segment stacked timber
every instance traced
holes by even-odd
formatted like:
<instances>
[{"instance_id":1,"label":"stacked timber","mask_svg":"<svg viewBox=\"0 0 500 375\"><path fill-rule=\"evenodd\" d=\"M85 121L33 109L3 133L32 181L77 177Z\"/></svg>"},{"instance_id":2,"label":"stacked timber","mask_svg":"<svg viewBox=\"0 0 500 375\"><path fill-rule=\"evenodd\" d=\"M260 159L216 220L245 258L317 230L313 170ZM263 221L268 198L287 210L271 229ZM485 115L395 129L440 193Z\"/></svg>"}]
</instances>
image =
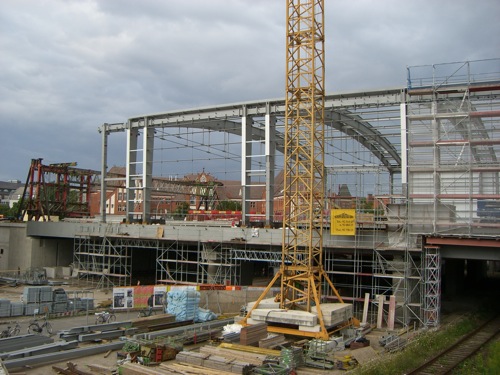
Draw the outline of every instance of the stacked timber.
<instances>
[{"instance_id":1,"label":"stacked timber","mask_svg":"<svg viewBox=\"0 0 500 375\"><path fill-rule=\"evenodd\" d=\"M240 332L231 332L229 333L223 333L222 337L222 341L224 342L231 343L239 343L240 341Z\"/></svg>"},{"instance_id":2,"label":"stacked timber","mask_svg":"<svg viewBox=\"0 0 500 375\"><path fill-rule=\"evenodd\" d=\"M261 348L275 348L286 343L286 339L284 335L282 334L269 334L268 336L260 340L259 339L258 346Z\"/></svg>"},{"instance_id":3,"label":"stacked timber","mask_svg":"<svg viewBox=\"0 0 500 375\"><path fill-rule=\"evenodd\" d=\"M161 315L155 315L147 317L139 318L132 320L132 327L137 328L139 333L161 330L163 329L170 328L176 323L176 319L175 315L167 314L163 314Z\"/></svg>"},{"instance_id":4,"label":"stacked timber","mask_svg":"<svg viewBox=\"0 0 500 375\"><path fill-rule=\"evenodd\" d=\"M184 340L183 341L184 345L191 344L196 344L202 342L208 341L220 336L221 332L221 328L214 328L212 329L193 330L186 329L186 331L183 335Z\"/></svg>"},{"instance_id":5,"label":"stacked timber","mask_svg":"<svg viewBox=\"0 0 500 375\"><path fill-rule=\"evenodd\" d=\"M258 323L258 324L246 326L241 329L240 334L240 344L248 346L256 346L259 344L259 340L266 338L268 336L267 329L267 323Z\"/></svg>"},{"instance_id":6,"label":"stacked timber","mask_svg":"<svg viewBox=\"0 0 500 375\"><path fill-rule=\"evenodd\" d=\"M199 349L200 353L210 355L214 355L225 358L229 360L235 360L237 359L243 362L246 362L253 365L258 366L262 365L269 357L267 355L255 353L238 351L220 347L208 346L204 346Z\"/></svg>"},{"instance_id":7,"label":"stacked timber","mask_svg":"<svg viewBox=\"0 0 500 375\"><path fill-rule=\"evenodd\" d=\"M230 372L230 373L243 375L250 374L252 370L255 366L247 362L240 361L236 359L223 357L221 356L208 354L197 352L182 351L176 355L176 361L184 364L205 367L212 369Z\"/></svg>"},{"instance_id":8,"label":"stacked timber","mask_svg":"<svg viewBox=\"0 0 500 375\"><path fill-rule=\"evenodd\" d=\"M205 367L201 367L193 365L185 365L187 364L173 362L163 363L157 366L153 366L149 367L141 365L137 363L132 363L125 363L119 366L119 373L122 375L169 375L173 374L196 375L233 375L230 372L218 370L213 370Z\"/></svg>"}]
</instances>

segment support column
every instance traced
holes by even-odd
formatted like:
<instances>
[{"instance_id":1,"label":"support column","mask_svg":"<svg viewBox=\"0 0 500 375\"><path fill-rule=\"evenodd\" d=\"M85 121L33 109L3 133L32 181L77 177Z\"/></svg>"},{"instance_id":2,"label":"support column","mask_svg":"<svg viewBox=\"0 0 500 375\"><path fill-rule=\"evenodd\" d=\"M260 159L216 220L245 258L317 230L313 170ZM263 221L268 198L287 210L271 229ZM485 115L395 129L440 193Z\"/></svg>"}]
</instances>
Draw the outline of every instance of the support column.
<instances>
[{"instance_id":1,"label":"support column","mask_svg":"<svg viewBox=\"0 0 500 375\"><path fill-rule=\"evenodd\" d=\"M368 313L370 298L370 293L365 293L364 304L363 310L362 323L367 323Z\"/></svg>"},{"instance_id":2,"label":"support column","mask_svg":"<svg viewBox=\"0 0 500 375\"><path fill-rule=\"evenodd\" d=\"M265 225L270 227L274 220L274 198L275 156L276 145L275 136L276 132L275 128L276 122L276 117L271 115L270 107L269 103L266 104L265 127L265 139L266 179L266 203L265 201L266 207Z\"/></svg>"},{"instance_id":3,"label":"support column","mask_svg":"<svg viewBox=\"0 0 500 375\"><path fill-rule=\"evenodd\" d=\"M396 303L396 297L395 295L391 295L389 298L389 302L388 319L388 328L390 331L394 330L395 317Z\"/></svg>"},{"instance_id":4,"label":"support column","mask_svg":"<svg viewBox=\"0 0 500 375\"><path fill-rule=\"evenodd\" d=\"M137 167L136 163L137 159L137 148L138 128L131 128L130 122L128 122L126 131L127 135L126 169L126 179L127 213L126 212L128 222L132 222L135 209L135 204L138 198L137 195L136 179Z\"/></svg>"},{"instance_id":5,"label":"support column","mask_svg":"<svg viewBox=\"0 0 500 375\"><path fill-rule=\"evenodd\" d=\"M107 189L107 159L108 137L108 132L107 128L108 124L104 123L101 127L100 132L102 136L102 148L101 152L102 156L101 165L101 185L100 204L100 208L101 222L104 223L106 222L106 203L107 193L106 195Z\"/></svg>"},{"instance_id":6,"label":"support column","mask_svg":"<svg viewBox=\"0 0 500 375\"><path fill-rule=\"evenodd\" d=\"M400 104L400 115L401 127L400 131L401 151L401 176L402 192L403 196L406 196L408 191L408 168L407 164L408 156L408 144L407 121L407 109L406 102ZM394 194L393 190L394 186L392 179L393 175L391 173L391 186L390 193ZM401 97L406 101L405 95L403 90Z\"/></svg>"},{"instance_id":7,"label":"support column","mask_svg":"<svg viewBox=\"0 0 500 375\"><path fill-rule=\"evenodd\" d=\"M150 120L146 117L144 121L143 151L143 162L142 175L143 187L142 185L143 192L142 219L143 223L151 223L151 200L153 165L154 137L154 128L148 126Z\"/></svg>"},{"instance_id":8,"label":"support column","mask_svg":"<svg viewBox=\"0 0 500 375\"><path fill-rule=\"evenodd\" d=\"M252 151L252 118L248 115L246 106L243 106L243 112L241 128L242 141L241 144L242 149L241 152L241 164L242 162L241 171L242 201L242 225L247 226L250 222L250 186L251 180L250 175Z\"/></svg>"},{"instance_id":9,"label":"support column","mask_svg":"<svg viewBox=\"0 0 500 375\"><path fill-rule=\"evenodd\" d=\"M384 295L379 295L378 298L378 304L377 323L377 327L378 329L382 328L383 320L383 313L384 309L385 297Z\"/></svg>"},{"instance_id":10,"label":"support column","mask_svg":"<svg viewBox=\"0 0 500 375\"><path fill-rule=\"evenodd\" d=\"M423 304L422 302L423 310L423 322L425 326L437 326L440 320L441 278L440 267L441 269L440 254L439 246L425 246L424 251L423 268L424 272L423 289Z\"/></svg>"}]
</instances>

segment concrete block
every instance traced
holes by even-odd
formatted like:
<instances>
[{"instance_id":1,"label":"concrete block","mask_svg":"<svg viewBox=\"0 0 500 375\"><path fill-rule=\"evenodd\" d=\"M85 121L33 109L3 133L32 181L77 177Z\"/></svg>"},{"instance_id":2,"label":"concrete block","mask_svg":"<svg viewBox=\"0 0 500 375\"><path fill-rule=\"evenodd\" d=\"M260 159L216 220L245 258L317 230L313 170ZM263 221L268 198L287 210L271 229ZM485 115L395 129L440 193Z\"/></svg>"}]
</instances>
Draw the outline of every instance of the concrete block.
<instances>
[{"instance_id":1,"label":"concrete block","mask_svg":"<svg viewBox=\"0 0 500 375\"><path fill-rule=\"evenodd\" d=\"M307 326L299 325L299 331L312 332L316 333L321 331L321 326L318 324L317 324L313 326Z\"/></svg>"},{"instance_id":2,"label":"concrete block","mask_svg":"<svg viewBox=\"0 0 500 375\"><path fill-rule=\"evenodd\" d=\"M56 268L54 267L43 267L45 271L47 278L56 278Z\"/></svg>"},{"instance_id":3,"label":"concrete block","mask_svg":"<svg viewBox=\"0 0 500 375\"><path fill-rule=\"evenodd\" d=\"M303 311L297 310L269 309L257 309L252 311L252 319L262 322L270 322L290 324L297 325L301 325L311 327L317 325L317 315Z\"/></svg>"},{"instance_id":4,"label":"concrete block","mask_svg":"<svg viewBox=\"0 0 500 375\"><path fill-rule=\"evenodd\" d=\"M64 277L70 277L71 275L71 267L61 267L61 276Z\"/></svg>"},{"instance_id":5,"label":"concrete block","mask_svg":"<svg viewBox=\"0 0 500 375\"><path fill-rule=\"evenodd\" d=\"M266 298L268 299L263 299L259 304L258 308L261 309L279 309L280 307L280 303L274 301L274 298ZM256 301L254 301L252 302L247 303L247 311L248 311L254 307Z\"/></svg>"},{"instance_id":6,"label":"concrete block","mask_svg":"<svg viewBox=\"0 0 500 375\"><path fill-rule=\"evenodd\" d=\"M341 303L328 303L320 305L322 314L323 316L323 320L326 326L333 326L338 325L352 318L353 314L353 308L351 304ZM316 306L312 306L312 312L317 315L317 310Z\"/></svg>"},{"instance_id":7,"label":"concrete block","mask_svg":"<svg viewBox=\"0 0 500 375\"><path fill-rule=\"evenodd\" d=\"M261 321L250 318L247 319L247 324L253 325L262 323Z\"/></svg>"}]
</instances>

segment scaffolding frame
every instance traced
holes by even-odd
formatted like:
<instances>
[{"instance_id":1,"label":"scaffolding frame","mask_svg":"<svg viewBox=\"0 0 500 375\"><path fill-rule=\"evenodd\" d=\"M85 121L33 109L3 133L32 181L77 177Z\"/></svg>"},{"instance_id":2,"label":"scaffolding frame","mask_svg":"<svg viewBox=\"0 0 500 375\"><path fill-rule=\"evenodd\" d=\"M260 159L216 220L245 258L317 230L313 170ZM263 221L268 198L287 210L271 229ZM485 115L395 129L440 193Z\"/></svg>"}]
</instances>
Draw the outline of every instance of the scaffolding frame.
<instances>
[{"instance_id":1,"label":"scaffolding frame","mask_svg":"<svg viewBox=\"0 0 500 375\"><path fill-rule=\"evenodd\" d=\"M377 314L377 295L396 294L397 312L396 319L404 325L416 319L427 325L434 325L439 318L438 296L434 295L440 274L424 272L428 260L423 245L425 236L494 237L499 233L498 209L499 203L500 102L498 69L491 74L477 74L476 65L482 61L408 68L408 87L402 88L325 96L324 120L325 214L339 202L350 203L357 213L357 233L353 239L324 235L324 270L338 287L346 292L345 299L353 302L355 310L359 314L365 291L371 294L370 320ZM215 175L221 172L221 181L232 181L240 189L244 226L252 226L252 206L265 201L265 225L272 223L282 213L282 181L279 176L284 164L285 99L241 103L154 114L129 119L126 123L103 125L103 141L114 132L127 132L127 165L128 197L151 202L156 186L149 177L153 169L156 176L167 178L179 176L178 164L183 171L196 172L201 166ZM203 242L196 239L190 242L173 240L158 247L157 278L159 282L180 283L208 280L207 268L197 269ZM216 277L221 280L233 275L231 259L261 261L275 266L279 254L273 246L262 251L252 245L234 246L221 240L217 247L225 252ZM341 196L341 185L350 191L349 197ZM179 270L168 267L178 259ZM498 66L498 59L484 63ZM172 259L164 258L168 253L177 254ZM329 294L328 285L322 285L325 294ZM187 148L192 155L180 155Z\"/></svg>"},{"instance_id":2,"label":"scaffolding frame","mask_svg":"<svg viewBox=\"0 0 500 375\"><path fill-rule=\"evenodd\" d=\"M187 243L179 241L168 241L162 240L157 248L156 263L156 282L159 284L199 284L222 285L240 285L241 281L240 259L233 256L233 250L231 246L220 242L204 241L200 241L193 243Z\"/></svg>"},{"instance_id":3,"label":"scaffolding frame","mask_svg":"<svg viewBox=\"0 0 500 375\"><path fill-rule=\"evenodd\" d=\"M418 235L491 236L499 233L500 229L500 139L500 87L497 76L480 74L475 66L489 62L483 61L412 67L408 69L409 87L407 98L409 199L409 229L414 238Z\"/></svg>"},{"instance_id":4,"label":"scaffolding frame","mask_svg":"<svg viewBox=\"0 0 500 375\"><path fill-rule=\"evenodd\" d=\"M435 246L424 246L423 263L422 267L424 271L424 275L423 279L424 289L422 296L423 322L426 327L438 326L440 321L441 281L441 260L439 247Z\"/></svg>"},{"instance_id":5,"label":"scaffolding frame","mask_svg":"<svg viewBox=\"0 0 500 375\"><path fill-rule=\"evenodd\" d=\"M131 246L126 238L122 237L97 236L83 235L76 235L74 240L73 264L78 273L78 279L85 279L87 283L95 284L97 288L111 288L117 286L128 286L131 282L131 275L132 259Z\"/></svg>"}]
</instances>

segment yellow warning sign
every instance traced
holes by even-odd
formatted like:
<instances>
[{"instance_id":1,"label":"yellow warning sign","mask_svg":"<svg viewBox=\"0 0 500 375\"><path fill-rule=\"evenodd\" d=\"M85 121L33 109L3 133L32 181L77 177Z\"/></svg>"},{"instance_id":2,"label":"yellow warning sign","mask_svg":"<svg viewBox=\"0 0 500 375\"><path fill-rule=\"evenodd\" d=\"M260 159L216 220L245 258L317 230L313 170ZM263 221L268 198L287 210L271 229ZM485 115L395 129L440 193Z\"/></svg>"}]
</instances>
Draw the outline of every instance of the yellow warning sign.
<instances>
[{"instance_id":1,"label":"yellow warning sign","mask_svg":"<svg viewBox=\"0 0 500 375\"><path fill-rule=\"evenodd\" d=\"M331 224L330 229L331 235L335 235L354 236L356 233L356 213L355 209L331 209Z\"/></svg>"}]
</instances>

